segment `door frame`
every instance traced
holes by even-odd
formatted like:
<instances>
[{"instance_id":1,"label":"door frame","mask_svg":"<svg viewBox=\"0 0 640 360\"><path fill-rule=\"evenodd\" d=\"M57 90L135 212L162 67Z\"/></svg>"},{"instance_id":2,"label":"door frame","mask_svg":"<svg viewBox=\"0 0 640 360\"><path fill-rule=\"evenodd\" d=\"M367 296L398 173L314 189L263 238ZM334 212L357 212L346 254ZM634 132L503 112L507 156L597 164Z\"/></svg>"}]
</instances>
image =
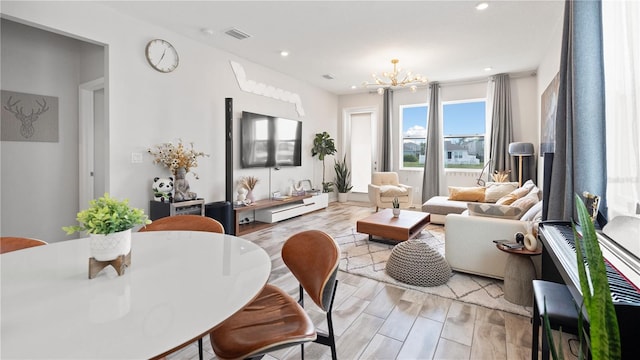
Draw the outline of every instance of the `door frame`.
<instances>
[{"instance_id":1,"label":"door frame","mask_svg":"<svg viewBox=\"0 0 640 360\"><path fill-rule=\"evenodd\" d=\"M105 79L102 77L97 79L83 83L79 85L79 109L78 140L79 152L78 156L79 162L79 209L85 208L89 202L94 198L94 150L95 146L94 135L94 123L95 119L94 108L94 92L105 89Z\"/></svg>"},{"instance_id":2,"label":"door frame","mask_svg":"<svg viewBox=\"0 0 640 360\"><path fill-rule=\"evenodd\" d=\"M373 173L377 168L379 160L379 155L376 149L379 142L378 135L378 106L365 106L363 107L343 108L343 124L342 131L344 135L342 139L342 148L347 149L346 153L351 154L351 118L353 115L364 114L370 114L372 138L371 157L372 161L371 166L371 173ZM368 201L367 193L356 193L353 192L349 193L349 200L360 201ZM351 160L349 156L348 158L349 162Z\"/></svg>"}]
</instances>

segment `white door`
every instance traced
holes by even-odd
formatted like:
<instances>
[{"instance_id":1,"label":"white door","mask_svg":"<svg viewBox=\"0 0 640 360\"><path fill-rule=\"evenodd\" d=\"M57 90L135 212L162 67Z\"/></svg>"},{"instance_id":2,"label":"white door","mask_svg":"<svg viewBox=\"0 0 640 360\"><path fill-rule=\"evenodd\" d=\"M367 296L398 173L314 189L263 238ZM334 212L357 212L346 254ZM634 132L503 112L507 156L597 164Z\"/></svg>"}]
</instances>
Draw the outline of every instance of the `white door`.
<instances>
[{"instance_id":1,"label":"white door","mask_svg":"<svg viewBox=\"0 0 640 360\"><path fill-rule=\"evenodd\" d=\"M108 135L105 118L104 84L104 77L81 84L79 88L79 209L85 209L90 200L100 196L106 191L107 167L106 155L107 151L106 147Z\"/></svg>"},{"instance_id":2,"label":"white door","mask_svg":"<svg viewBox=\"0 0 640 360\"><path fill-rule=\"evenodd\" d=\"M376 108L365 108L363 109L349 109L345 111L345 149L347 149L347 161L350 166L353 186L351 200L358 201L369 201L366 196L358 196L358 194L362 194L366 195L368 191L368 185L371 181L371 175L373 171L377 171L377 158L378 160L376 125Z\"/></svg>"}]
</instances>

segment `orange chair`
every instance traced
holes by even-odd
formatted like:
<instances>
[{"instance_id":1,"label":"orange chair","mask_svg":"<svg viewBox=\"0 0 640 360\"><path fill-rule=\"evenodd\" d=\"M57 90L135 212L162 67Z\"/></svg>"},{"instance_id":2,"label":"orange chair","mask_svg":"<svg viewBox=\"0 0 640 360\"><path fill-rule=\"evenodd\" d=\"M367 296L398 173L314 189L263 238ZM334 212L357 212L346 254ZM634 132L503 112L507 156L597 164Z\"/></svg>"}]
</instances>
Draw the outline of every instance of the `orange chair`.
<instances>
[{"instance_id":1,"label":"orange chair","mask_svg":"<svg viewBox=\"0 0 640 360\"><path fill-rule=\"evenodd\" d=\"M45 245L48 243L41 240L29 238L19 237L0 237L0 254L28 248L38 246Z\"/></svg>"},{"instance_id":2,"label":"orange chair","mask_svg":"<svg viewBox=\"0 0 640 360\"><path fill-rule=\"evenodd\" d=\"M220 233L224 234L225 230L222 224L213 218L197 215L189 215L179 215L161 218L153 221L151 224L146 225L139 230L139 232L154 231L198 231ZM198 339L199 359L203 360L203 346L202 339Z\"/></svg>"},{"instance_id":3,"label":"orange chair","mask_svg":"<svg viewBox=\"0 0 640 360\"><path fill-rule=\"evenodd\" d=\"M254 300L214 329L210 334L211 343L218 359L237 359L259 357L268 352L300 344L302 354L304 358L304 342L315 342L330 346L333 360L337 357L331 314L337 283L336 277L339 263L339 249L335 241L330 235L318 230L307 230L294 235L287 239L282 248L282 257L283 261L299 282L299 300L294 299L285 291L268 283ZM304 291L327 316L328 334L319 333L303 307L303 295Z\"/></svg>"},{"instance_id":4,"label":"orange chair","mask_svg":"<svg viewBox=\"0 0 640 360\"><path fill-rule=\"evenodd\" d=\"M139 232L150 231L172 231L170 230L200 231L220 233L225 233L223 225L215 219L198 215L178 215L158 219L140 229Z\"/></svg>"}]
</instances>

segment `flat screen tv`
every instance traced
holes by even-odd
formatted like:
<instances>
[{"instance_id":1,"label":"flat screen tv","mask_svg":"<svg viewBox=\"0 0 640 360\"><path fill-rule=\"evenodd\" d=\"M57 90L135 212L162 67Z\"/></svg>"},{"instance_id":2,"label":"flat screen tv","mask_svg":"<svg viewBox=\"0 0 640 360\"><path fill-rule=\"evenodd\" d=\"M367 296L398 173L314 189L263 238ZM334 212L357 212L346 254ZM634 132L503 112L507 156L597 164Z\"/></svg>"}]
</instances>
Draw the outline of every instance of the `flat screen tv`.
<instances>
[{"instance_id":1,"label":"flat screen tv","mask_svg":"<svg viewBox=\"0 0 640 360\"><path fill-rule=\"evenodd\" d=\"M301 166L301 139L302 133L301 129L302 125L301 121L287 119L266 115L243 111L240 126L240 145L241 168L265 167Z\"/></svg>"}]
</instances>

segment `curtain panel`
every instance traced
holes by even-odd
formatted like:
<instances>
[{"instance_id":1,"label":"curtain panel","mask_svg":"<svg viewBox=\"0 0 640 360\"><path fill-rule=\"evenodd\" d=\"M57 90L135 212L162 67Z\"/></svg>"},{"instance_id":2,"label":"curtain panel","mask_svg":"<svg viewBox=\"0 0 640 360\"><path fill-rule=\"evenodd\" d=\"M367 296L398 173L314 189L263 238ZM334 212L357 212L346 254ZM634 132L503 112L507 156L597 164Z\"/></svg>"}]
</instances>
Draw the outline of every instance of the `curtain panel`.
<instances>
[{"instance_id":1,"label":"curtain panel","mask_svg":"<svg viewBox=\"0 0 640 360\"><path fill-rule=\"evenodd\" d=\"M494 91L491 98L492 111L491 114L491 125L490 162L489 171L491 175L496 171L510 171L513 169L512 162L508 149L510 144L513 140L511 95L510 84L510 78L508 74L498 74L490 81L494 82L493 87ZM515 181L517 174L510 173L511 181Z\"/></svg>"},{"instance_id":2,"label":"curtain panel","mask_svg":"<svg viewBox=\"0 0 640 360\"><path fill-rule=\"evenodd\" d=\"M381 161L380 171L386 172L391 171L392 157L392 124L393 102L393 91L389 88L385 88L383 96L383 121Z\"/></svg>"},{"instance_id":3,"label":"curtain panel","mask_svg":"<svg viewBox=\"0 0 640 360\"><path fill-rule=\"evenodd\" d=\"M427 132L425 155L425 162L423 175L422 196L422 204L432 197L440 195L441 188L445 186L444 171L444 165L443 161L444 157L443 151L440 112L440 98L439 94L440 88L438 82L434 82L429 85L430 93L429 98Z\"/></svg>"}]
</instances>

